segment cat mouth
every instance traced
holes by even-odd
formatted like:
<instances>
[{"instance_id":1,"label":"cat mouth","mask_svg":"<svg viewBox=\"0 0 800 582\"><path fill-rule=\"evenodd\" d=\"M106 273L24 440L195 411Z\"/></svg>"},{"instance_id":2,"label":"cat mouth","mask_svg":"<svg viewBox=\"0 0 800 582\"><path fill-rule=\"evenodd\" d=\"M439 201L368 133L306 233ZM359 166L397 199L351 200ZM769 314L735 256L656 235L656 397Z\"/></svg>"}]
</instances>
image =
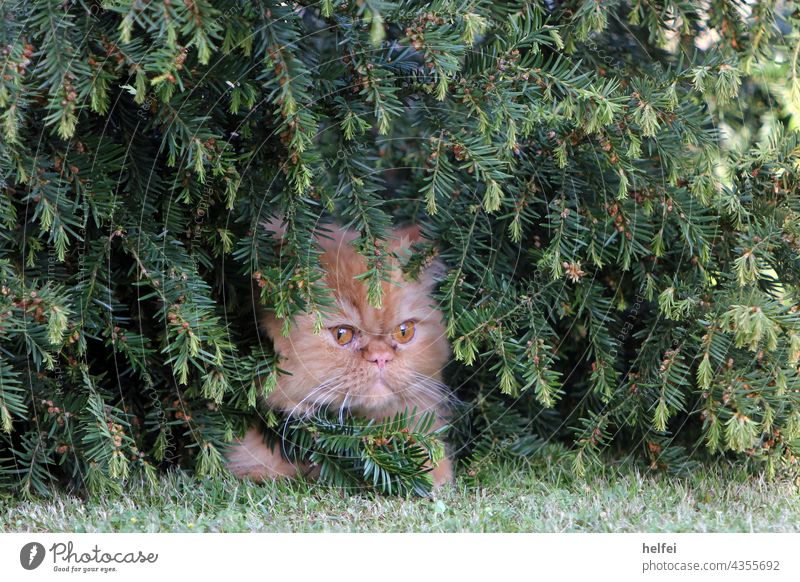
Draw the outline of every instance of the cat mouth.
<instances>
[{"instance_id":1,"label":"cat mouth","mask_svg":"<svg viewBox=\"0 0 800 582\"><path fill-rule=\"evenodd\" d=\"M369 397L373 397L377 399L384 399L388 397L393 397L395 394L393 389L385 379L379 377L372 385L370 389L366 392L364 396Z\"/></svg>"},{"instance_id":2,"label":"cat mouth","mask_svg":"<svg viewBox=\"0 0 800 582\"><path fill-rule=\"evenodd\" d=\"M392 403L396 398L396 393L384 378L378 378L372 384L369 389L365 391L353 402L354 408L361 409L369 411L383 408Z\"/></svg>"}]
</instances>

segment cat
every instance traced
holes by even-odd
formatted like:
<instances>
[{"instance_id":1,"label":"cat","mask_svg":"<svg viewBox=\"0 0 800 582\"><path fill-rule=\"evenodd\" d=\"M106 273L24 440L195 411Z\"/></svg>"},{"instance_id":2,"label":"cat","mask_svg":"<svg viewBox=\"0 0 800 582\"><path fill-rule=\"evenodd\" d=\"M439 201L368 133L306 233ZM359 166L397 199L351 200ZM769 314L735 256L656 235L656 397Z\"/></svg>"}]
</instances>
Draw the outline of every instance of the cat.
<instances>
[{"instance_id":1,"label":"cat","mask_svg":"<svg viewBox=\"0 0 800 582\"><path fill-rule=\"evenodd\" d=\"M449 413L450 392L442 382L442 371L451 353L441 312L434 307L431 292L445 266L437 259L423 269L417 281L403 277L397 258L410 255L410 245L422 239L418 225L394 230L388 245L388 258L396 268L392 269L391 282L383 283L382 308L371 307L367 300L367 284L355 278L367 270L366 261L351 244L357 232L331 224L315 237L323 252L320 258L325 283L335 298L335 308L325 316L325 327L317 334L313 333L314 321L310 314L301 314L293 319L288 337L281 334L282 321L269 312L263 319L263 327L271 340L281 368L291 374L281 374L265 402L267 406L292 416L310 414L323 405L369 419L382 420L404 411L420 413L431 410L436 412L435 430L445 424ZM314 467L296 465L281 456L279 445L268 445L258 429L250 428L244 437L235 441L227 452L227 466L235 476L260 481L303 474L314 477ZM447 456L430 469L435 487L453 480L452 460Z\"/></svg>"}]
</instances>

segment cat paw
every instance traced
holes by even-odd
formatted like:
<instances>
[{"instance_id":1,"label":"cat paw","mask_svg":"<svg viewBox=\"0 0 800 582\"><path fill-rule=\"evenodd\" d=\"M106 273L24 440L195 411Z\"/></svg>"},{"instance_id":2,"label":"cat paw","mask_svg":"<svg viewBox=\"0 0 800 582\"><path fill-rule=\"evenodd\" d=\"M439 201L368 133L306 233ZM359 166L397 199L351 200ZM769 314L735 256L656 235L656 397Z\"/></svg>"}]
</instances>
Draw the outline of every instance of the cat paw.
<instances>
[{"instance_id":1,"label":"cat paw","mask_svg":"<svg viewBox=\"0 0 800 582\"><path fill-rule=\"evenodd\" d=\"M249 479L259 482L270 479L296 476L298 471L295 465L285 460L275 448L267 445L264 441L262 436L258 430L251 428L242 439L235 441L228 450L226 465L229 471L239 479Z\"/></svg>"},{"instance_id":2,"label":"cat paw","mask_svg":"<svg viewBox=\"0 0 800 582\"><path fill-rule=\"evenodd\" d=\"M444 458L432 469L431 473L433 478L433 487L437 489L452 483L454 480L454 476L452 462L449 458Z\"/></svg>"}]
</instances>

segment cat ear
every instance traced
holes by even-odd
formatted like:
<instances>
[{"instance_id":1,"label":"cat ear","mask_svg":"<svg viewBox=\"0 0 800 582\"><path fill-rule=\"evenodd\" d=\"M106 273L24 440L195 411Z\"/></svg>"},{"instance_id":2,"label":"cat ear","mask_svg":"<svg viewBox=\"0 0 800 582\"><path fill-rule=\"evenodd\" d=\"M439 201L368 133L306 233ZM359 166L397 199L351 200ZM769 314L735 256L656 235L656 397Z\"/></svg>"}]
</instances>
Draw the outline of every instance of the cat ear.
<instances>
[{"instance_id":1,"label":"cat ear","mask_svg":"<svg viewBox=\"0 0 800 582\"><path fill-rule=\"evenodd\" d=\"M389 246L403 259L408 259L412 251L411 247L414 243L425 242L428 240L423 236L421 226L414 224L405 227L394 229L394 240ZM430 285L442 280L446 274L447 268L445 264L438 258L434 257L430 263L424 267L420 274L420 280Z\"/></svg>"},{"instance_id":2,"label":"cat ear","mask_svg":"<svg viewBox=\"0 0 800 582\"><path fill-rule=\"evenodd\" d=\"M394 229L394 235L398 245L401 248L409 248L414 243L423 240L421 229L419 225L413 224L405 227Z\"/></svg>"},{"instance_id":3,"label":"cat ear","mask_svg":"<svg viewBox=\"0 0 800 582\"><path fill-rule=\"evenodd\" d=\"M425 240L422 235L421 226L414 224L399 228L392 229L392 236L389 242L389 249L397 253L399 257L409 256L411 252L411 248L414 243L421 242Z\"/></svg>"}]
</instances>

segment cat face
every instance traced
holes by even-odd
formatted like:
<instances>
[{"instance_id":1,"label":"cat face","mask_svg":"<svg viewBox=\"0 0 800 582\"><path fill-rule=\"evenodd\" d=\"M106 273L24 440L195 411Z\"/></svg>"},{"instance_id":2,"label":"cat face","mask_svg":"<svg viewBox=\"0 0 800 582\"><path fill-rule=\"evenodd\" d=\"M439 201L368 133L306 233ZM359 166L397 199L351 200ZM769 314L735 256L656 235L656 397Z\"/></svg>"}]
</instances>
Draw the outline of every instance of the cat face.
<instances>
[{"instance_id":1,"label":"cat face","mask_svg":"<svg viewBox=\"0 0 800 582\"><path fill-rule=\"evenodd\" d=\"M280 375L277 386L266 400L269 405L293 414L308 414L323 406L372 418L381 418L402 410L416 408L418 412L439 408L444 401L445 389L441 381L441 373L450 353L441 314L431 297L437 265L428 267L417 281L405 279L399 267L393 270L391 283L383 283L382 308L371 307L367 300L367 285L354 278L367 270L365 262L350 244L356 233L336 228L327 238L317 238L324 251L320 261L325 271L325 281L335 298L335 308L324 317L325 328L318 334L313 333L314 318L303 314L295 318L288 337L281 335L282 322L270 314L265 319L265 327L281 360L279 366L291 375ZM389 249L403 255L419 236L418 229L397 230Z\"/></svg>"}]
</instances>

